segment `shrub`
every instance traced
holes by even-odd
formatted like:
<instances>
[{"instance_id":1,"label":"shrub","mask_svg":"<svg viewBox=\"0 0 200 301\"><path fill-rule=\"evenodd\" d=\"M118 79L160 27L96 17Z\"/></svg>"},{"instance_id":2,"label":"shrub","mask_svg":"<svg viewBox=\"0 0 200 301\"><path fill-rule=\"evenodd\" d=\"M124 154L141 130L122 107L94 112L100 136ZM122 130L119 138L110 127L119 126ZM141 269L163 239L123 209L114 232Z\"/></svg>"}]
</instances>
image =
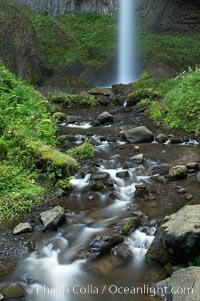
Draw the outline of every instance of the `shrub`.
<instances>
[{"instance_id":1,"label":"shrub","mask_svg":"<svg viewBox=\"0 0 200 301\"><path fill-rule=\"evenodd\" d=\"M0 159L5 159L7 155L9 149L8 142L1 138L0 139Z\"/></svg>"},{"instance_id":2,"label":"shrub","mask_svg":"<svg viewBox=\"0 0 200 301\"><path fill-rule=\"evenodd\" d=\"M81 145L77 147L72 148L67 151L67 155L68 155L78 160L89 159L89 158L93 158L95 153L95 149L93 145L87 140L85 140L85 142Z\"/></svg>"}]
</instances>

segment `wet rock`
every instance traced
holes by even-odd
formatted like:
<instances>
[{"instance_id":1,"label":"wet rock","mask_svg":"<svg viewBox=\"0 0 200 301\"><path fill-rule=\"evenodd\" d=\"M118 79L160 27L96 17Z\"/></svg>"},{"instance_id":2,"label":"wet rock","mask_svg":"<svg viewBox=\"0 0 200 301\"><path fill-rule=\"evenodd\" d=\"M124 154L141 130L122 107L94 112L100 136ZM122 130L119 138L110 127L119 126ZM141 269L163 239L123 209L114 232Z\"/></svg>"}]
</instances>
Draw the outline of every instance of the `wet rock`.
<instances>
[{"instance_id":1,"label":"wet rock","mask_svg":"<svg viewBox=\"0 0 200 301\"><path fill-rule=\"evenodd\" d=\"M107 253L110 252L111 248L112 248L117 245L123 242L124 240L124 238L122 236L118 235L114 235L112 236L101 236L97 237L91 242L89 246L89 250L88 251L94 255L102 255Z\"/></svg>"},{"instance_id":2,"label":"wet rock","mask_svg":"<svg viewBox=\"0 0 200 301\"><path fill-rule=\"evenodd\" d=\"M112 90L108 88L93 88L89 90L88 89L87 93L92 95L96 95L111 96L112 94Z\"/></svg>"},{"instance_id":3,"label":"wet rock","mask_svg":"<svg viewBox=\"0 0 200 301\"><path fill-rule=\"evenodd\" d=\"M112 85L112 90L114 94L127 96L132 90L132 87L128 86L130 85L122 84L114 84L116 85Z\"/></svg>"},{"instance_id":4,"label":"wet rock","mask_svg":"<svg viewBox=\"0 0 200 301\"><path fill-rule=\"evenodd\" d=\"M149 142L153 141L154 137L153 133L147 128L144 126L141 126L131 129L120 132L121 137L131 143L136 143Z\"/></svg>"},{"instance_id":5,"label":"wet rock","mask_svg":"<svg viewBox=\"0 0 200 301\"><path fill-rule=\"evenodd\" d=\"M172 274L170 278L168 278L158 283L154 286L158 291L159 292L163 291L163 295L165 295L161 297L165 297L165 300L176 301L190 301L199 300L200 282L200 267L191 266L191 267L186 268L177 270ZM174 295L172 292L170 288L173 288ZM163 288L169 288L165 290ZM180 293L175 293L178 292Z\"/></svg>"},{"instance_id":6,"label":"wet rock","mask_svg":"<svg viewBox=\"0 0 200 301\"><path fill-rule=\"evenodd\" d=\"M102 172L104 173L96 173L91 176L91 180L105 180L109 178L110 176L110 174L106 172Z\"/></svg>"},{"instance_id":7,"label":"wet rock","mask_svg":"<svg viewBox=\"0 0 200 301\"><path fill-rule=\"evenodd\" d=\"M6 284L1 287L0 288L0 292L2 296L3 296L5 300L8 299L17 299L24 298L26 294L25 291L25 290L20 284L16 283L12 283L10 284Z\"/></svg>"},{"instance_id":8,"label":"wet rock","mask_svg":"<svg viewBox=\"0 0 200 301\"><path fill-rule=\"evenodd\" d=\"M158 134L155 140L159 143L165 143L168 139L169 138L165 135L163 134Z\"/></svg>"},{"instance_id":9,"label":"wet rock","mask_svg":"<svg viewBox=\"0 0 200 301\"><path fill-rule=\"evenodd\" d=\"M121 257L122 258L126 260L127 260L133 257L133 254L128 245L124 243L118 245L112 249L112 254L115 256Z\"/></svg>"},{"instance_id":10,"label":"wet rock","mask_svg":"<svg viewBox=\"0 0 200 301\"><path fill-rule=\"evenodd\" d=\"M128 171L127 170L123 170L121 171L120 171L116 173L116 177L124 179L122 178L126 178L130 176Z\"/></svg>"},{"instance_id":11,"label":"wet rock","mask_svg":"<svg viewBox=\"0 0 200 301\"><path fill-rule=\"evenodd\" d=\"M0 293L0 301L4 300L4 296Z\"/></svg>"},{"instance_id":12,"label":"wet rock","mask_svg":"<svg viewBox=\"0 0 200 301\"><path fill-rule=\"evenodd\" d=\"M108 106L110 102L108 97L106 96L101 95L97 95L96 98L100 104L100 105L104 106Z\"/></svg>"},{"instance_id":13,"label":"wet rock","mask_svg":"<svg viewBox=\"0 0 200 301\"><path fill-rule=\"evenodd\" d=\"M15 235L25 233L32 232L32 227L30 223L21 223L17 225L13 230L13 234Z\"/></svg>"},{"instance_id":14,"label":"wet rock","mask_svg":"<svg viewBox=\"0 0 200 301\"><path fill-rule=\"evenodd\" d=\"M55 112L52 117L58 120L59 121L64 120L65 116L65 113L61 112Z\"/></svg>"},{"instance_id":15,"label":"wet rock","mask_svg":"<svg viewBox=\"0 0 200 301\"><path fill-rule=\"evenodd\" d=\"M114 226L115 231L119 232L124 235L127 235L136 229L139 225L141 221L141 217L140 216L136 216L134 217L129 217L122 220Z\"/></svg>"},{"instance_id":16,"label":"wet rock","mask_svg":"<svg viewBox=\"0 0 200 301\"><path fill-rule=\"evenodd\" d=\"M134 195L134 197L144 197L150 194L149 193L149 192L146 185L144 184L139 184L135 185L135 190L136 188Z\"/></svg>"},{"instance_id":17,"label":"wet rock","mask_svg":"<svg viewBox=\"0 0 200 301\"><path fill-rule=\"evenodd\" d=\"M188 162L186 165L187 168L190 169L198 171L200 168L200 166L198 162Z\"/></svg>"},{"instance_id":18,"label":"wet rock","mask_svg":"<svg viewBox=\"0 0 200 301\"><path fill-rule=\"evenodd\" d=\"M175 213L171 215L166 217L156 232L156 236L146 255L147 258L162 264L170 263L175 264L183 263L187 263L194 258L199 255L200 241L200 205L187 205Z\"/></svg>"},{"instance_id":19,"label":"wet rock","mask_svg":"<svg viewBox=\"0 0 200 301\"><path fill-rule=\"evenodd\" d=\"M154 182L162 184L166 184L168 180L167 181L166 177L159 175L158 176L154 176L152 179Z\"/></svg>"},{"instance_id":20,"label":"wet rock","mask_svg":"<svg viewBox=\"0 0 200 301\"><path fill-rule=\"evenodd\" d=\"M198 172L197 175L197 180L200 185L200 172Z\"/></svg>"},{"instance_id":21,"label":"wet rock","mask_svg":"<svg viewBox=\"0 0 200 301\"><path fill-rule=\"evenodd\" d=\"M169 171L172 166L169 164L159 164L161 165L157 165L153 167L151 171L151 175L155 175L157 174L161 175L165 175L169 173Z\"/></svg>"},{"instance_id":22,"label":"wet rock","mask_svg":"<svg viewBox=\"0 0 200 301\"><path fill-rule=\"evenodd\" d=\"M53 198L55 199L60 198L65 195L66 195L66 192L62 189L58 187L57 186L54 190L53 194Z\"/></svg>"},{"instance_id":23,"label":"wet rock","mask_svg":"<svg viewBox=\"0 0 200 301\"><path fill-rule=\"evenodd\" d=\"M102 182L98 181L90 181L89 186L92 191L97 191L101 190L104 186L104 184Z\"/></svg>"},{"instance_id":24,"label":"wet rock","mask_svg":"<svg viewBox=\"0 0 200 301\"><path fill-rule=\"evenodd\" d=\"M64 221L65 217L65 211L62 207L58 206L57 206L52 209L41 213L40 216L41 220L43 224L43 228L44 230L53 229L55 228Z\"/></svg>"},{"instance_id":25,"label":"wet rock","mask_svg":"<svg viewBox=\"0 0 200 301\"><path fill-rule=\"evenodd\" d=\"M183 179L187 177L187 169L185 165L179 165L172 167L169 171L169 172L168 176L167 176L169 180L176 180Z\"/></svg>"},{"instance_id":26,"label":"wet rock","mask_svg":"<svg viewBox=\"0 0 200 301\"><path fill-rule=\"evenodd\" d=\"M79 117L75 116L67 116L66 119L67 123L70 124L74 124L79 122Z\"/></svg>"},{"instance_id":27,"label":"wet rock","mask_svg":"<svg viewBox=\"0 0 200 301\"><path fill-rule=\"evenodd\" d=\"M188 194L186 195L185 196L185 200L190 201L194 199L194 196L192 194Z\"/></svg>"},{"instance_id":28,"label":"wet rock","mask_svg":"<svg viewBox=\"0 0 200 301\"><path fill-rule=\"evenodd\" d=\"M186 194L187 192L187 191L184 187L178 186L177 188L176 186L177 193L180 194Z\"/></svg>"},{"instance_id":29,"label":"wet rock","mask_svg":"<svg viewBox=\"0 0 200 301\"><path fill-rule=\"evenodd\" d=\"M106 187L111 188L114 186L113 181L111 180L104 180L103 182Z\"/></svg>"},{"instance_id":30,"label":"wet rock","mask_svg":"<svg viewBox=\"0 0 200 301\"><path fill-rule=\"evenodd\" d=\"M130 158L130 160L134 162L136 164L142 164L144 161L144 156L141 152L141 154L139 154Z\"/></svg>"},{"instance_id":31,"label":"wet rock","mask_svg":"<svg viewBox=\"0 0 200 301\"><path fill-rule=\"evenodd\" d=\"M113 121L113 116L108 112L106 111L104 112L97 117L97 121L101 123L102 124L110 122L112 123Z\"/></svg>"},{"instance_id":32,"label":"wet rock","mask_svg":"<svg viewBox=\"0 0 200 301\"><path fill-rule=\"evenodd\" d=\"M56 138L60 141L60 142L65 141L73 142L77 140L77 138L75 136L71 135L61 135Z\"/></svg>"},{"instance_id":33,"label":"wet rock","mask_svg":"<svg viewBox=\"0 0 200 301\"><path fill-rule=\"evenodd\" d=\"M183 143L183 139L179 137L172 137L169 139L171 144L178 144Z\"/></svg>"}]
</instances>

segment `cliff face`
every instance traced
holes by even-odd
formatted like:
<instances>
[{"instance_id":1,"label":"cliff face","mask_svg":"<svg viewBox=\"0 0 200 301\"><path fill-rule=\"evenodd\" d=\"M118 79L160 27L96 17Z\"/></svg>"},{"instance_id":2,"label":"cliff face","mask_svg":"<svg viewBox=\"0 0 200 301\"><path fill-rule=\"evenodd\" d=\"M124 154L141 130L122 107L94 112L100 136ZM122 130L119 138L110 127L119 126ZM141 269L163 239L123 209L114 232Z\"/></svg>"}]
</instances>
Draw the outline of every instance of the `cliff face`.
<instances>
[{"instance_id":1,"label":"cliff face","mask_svg":"<svg viewBox=\"0 0 200 301\"><path fill-rule=\"evenodd\" d=\"M200 31L200 0L137 0L138 13L140 20L149 28L157 32L166 33L189 33L187 32L195 33ZM19 2L24 4L36 11L40 11L47 12L54 16L68 14L66 13L87 12L93 12L107 14L112 13L118 10L118 6L119 0L9 0L12 1Z\"/></svg>"},{"instance_id":2,"label":"cliff face","mask_svg":"<svg viewBox=\"0 0 200 301\"><path fill-rule=\"evenodd\" d=\"M33 83L39 82L41 78L40 63L40 59L39 59L36 41L36 36L32 25L30 21L20 12L9 5L4 0L0 0L0 6L1 10L0 15L0 58L9 69L16 74L21 77L28 80Z\"/></svg>"},{"instance_id":3,"label":"cliff face","mask_svg":"<svg viewBox=\"0 0 200 301\"><path fill-rule=\"evenodd\" d=\"M145 25L149 28L156 32L163 33L170 33L174 34L179 33L195 33L200 32L200 0L142 0L138 0L138 13L140 18Z\"/></svg>"},{"instance_id":4,"label":"cliff face","mask_svg":"<svg viewBox=\"0 0 200 301\"><path fill-rule=\"evenodd\" d=\"M26 5L32 9L36 11L49 12L52 16L63 15L68 13L85 12L91 12L102 13L107 14L112 13L117 10L117 6L118 0L64 0L13 0L13 1L22 3Z\"/></svg>"}]
</instances>

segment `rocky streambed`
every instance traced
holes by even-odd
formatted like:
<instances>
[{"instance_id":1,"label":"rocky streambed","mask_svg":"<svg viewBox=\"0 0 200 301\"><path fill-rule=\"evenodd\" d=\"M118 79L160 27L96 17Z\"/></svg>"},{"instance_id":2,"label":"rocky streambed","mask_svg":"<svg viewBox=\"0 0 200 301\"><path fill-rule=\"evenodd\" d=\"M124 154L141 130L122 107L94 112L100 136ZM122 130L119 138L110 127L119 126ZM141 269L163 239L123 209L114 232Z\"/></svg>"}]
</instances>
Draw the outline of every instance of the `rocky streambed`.
<instances>
[{"instance_id":1,"label":"rocky streambed","mask_svg":"<svg viewBox=\"0 0 200 301\"><path fill-rule=\"evenodd\" d=\"M95 147L95 158L83 161L81 169L70 182L74 189L69 192L58 189L54 192L54 198L47 200L31 214L23 217L19 226L19 220L8 226L2 225L0 246L1 268L0 300L12 298L20 300L99 300L103 298L110 300L156 300L155 291L151 287L157 283L159 288L167 287L168 291L158 291L168 300L190 300L199 293L198 285L194 285L200 274L199 267L186 267L198 255L200 242L199 230L200 226L200 201L199 197L200 179L200 148L198 142L181 132L172 132L161 123L155 124L142 114L124 106L112 108L99 107L94 109L67 110L62 117L57 135L61 150L65 151L69 146L80 145L87 137ZM171 294L170 287L180 286L183 278L186 285L191 273L193 281L188 281L188 286L195 288L195 292ZM169 270L176 271L170 279L159 282L168 277Z\"/></svg>"}]
</instances>

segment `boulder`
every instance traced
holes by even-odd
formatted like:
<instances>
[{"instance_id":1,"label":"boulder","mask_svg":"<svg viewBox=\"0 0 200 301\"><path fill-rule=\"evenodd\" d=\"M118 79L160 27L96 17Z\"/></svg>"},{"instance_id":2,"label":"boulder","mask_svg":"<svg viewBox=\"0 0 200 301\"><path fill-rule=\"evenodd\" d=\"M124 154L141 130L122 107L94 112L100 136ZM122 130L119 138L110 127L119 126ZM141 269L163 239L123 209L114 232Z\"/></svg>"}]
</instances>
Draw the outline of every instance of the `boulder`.
<instances>
[{"instance_id":1,"label":"boulder","mask_svg":"<svg viewBox=\"0 0 200 301\"><path fill-rule=\"evenodd\" d=\"M0 301L4 300L4 296L0 293Z\"/></svg>"},{"instance_id":2,"label":"boulder","mask_svg":"<svg viewBox=\"0 0 200 301\"><path fill-rule=\"evenodd\" d=\"M141 154L136 155L130 158L130 160L134 162L136 164L142 164L144 161L144 156L141 152Z\"/></svg>"},{"instance_id":3,"label":"boulder","mask_svg":"<svg viewBox=\"0 0 200 301\"><path fill-rule=\"evenodd\" d=\"M142 198L150 194L149 193L149 192L147 188L146 184L137 184L135 185L135 189L136 189L134 193L134 197L139 197L139 198L143 197Z\"/></svg>"},{"instance_id":4,"label":"boulder","mask_svg":"<svg viewBox=\"0 0 200 301\"><path fill-rule=\"evenodd\" d=\"M199 255L200 241L200 205L187 205L175 213L170 216L167 216L156 232L156 236L146 255L147 258L162 264L171 263L175 264L182 263L187 263L194 258Z\"/></svg>"},{"instance_id":5,"label":"boulder","mask_svg":"<svg viewBox=\"0 0 200 301\"><path fill-rule=\"evenodd\" d=\"M110 174L106 172L101 173L99 172L100 173L96 173L91 176L91 180L105 180L109 178Z\"/></svg>"},{"instance_id":6,"label":"boulder","mask_svg":"<svg viewBox=\"0 0 200 301\"><path fill-rule=\"evenodd\" d=\"M123 242L124 240L124 238L122 236L118 235L112 235L110 236L101 236L97 237L90 243L88 251L96 256L105 254L109 252L110 252L111 248Z\"/></svg>"},{"instance_id":7,"label":"boulder","mask_svg":"<svg viewBox=\"0 0 200 301\"><path fill-rule=\"evenodd\" d=\"M153 141L154 137L153 133L147 128L144 126L140 126L135 128L134 128L120 132L121 137L131 143L140 143L145 142L147 143Z\"/></svg>"},{"instance_id":8,"label":"boulder","mask_svg":"<svg viewBox=\"0 0 200 301\"><path fill-rule=\"evenodd\" d=\"M0 293L3 297L3 299L0 299L1 300L12 299L17 300L15 299L20 299L24 298L26 294L25 290L20 284L16 283L9 283L11 284L6 283L8 284L3 284L0 288Z\"/></svg>"},{"instance_id":9,"label":"boulder","mask_svg":"<svg viewBox=\"0 0 200 301\"><path fill-rule=\"evenodd\" d=\"M153 167L152 167L151 171L151 175L155 175L157 174L162 175L166 175L168 174L170 169L172 166L169 164L164 164L166 163L158 165L157 165Z\"/></svg>"},{"instance_id":10,"label":"boulder","mask_svg":"<svg viewBox=\"0 0 200 301\"><path fill-rule=\"evenodd\" d=\"M129 247L126 243L121 243L123 244L120 244L116 246L112 249L112 254L115 256L117 256L122 258L126 260L131 259L133 256L133 254Z\"/></svg>"},{"instance_id":11,"label":"boulder","mask_svg":"<svg viewBox=\"0 0 200 301\"><path fill-rule=\"evenodd\" d=\"M200 164L197 162L188 162L186 165L187 168L190 169L198 171L200 168Z\"/></svg>"},{"instance_id":12,"label":"boulder","mask_svg":"<svg viewBox=\"0 0 200 301\"><path fill-rule=\"evenodd\" d=\"M130 217L123 219L118 223L114 226L115 231L116 231L124 235L127 235L133 231L139 226L141 221L141 217L140 216L136 216L134 217Z\"/></svg>"},{"instance_id":13,"label":"boulder","mask_svg":"<svg viewBox=\"0 0 200 301\"><path fill-rule=\"evenodd\" d=\"M163 134L158 134L155 140L159 143L165 143L168 139L169 138L165 135Z\"/></svg>"},{"instance_id":14,"label":"boulder","mask_svg":"<svg viewBox=\"0 0 200 301\"><path fill-rule=\"evenodd\" d=\"M59 120L60 121L64 119L65 115L65 113L61 112L55 112L52 117L55 119Z\"/></svg>"},{"instance_id":15,"label":"boulder","mask_svg":"<svg viewBox=\"0 0 200 301\"><path fill-rule=\"evenodd\" d=\"M45 230L49 229L53 229L55 228L64 221L65 217L65 211L62 207L58 206L57 206L52 209L41 213L40 216L41 219L43 224L43 229Z\"/></svg>"},{"instance_id":16,"label":"boulder","mask_svg":"<svg viewBox=\"0 0 200 301\"><path fill-rule=\"evenodd\" d=\"M104 184L100 181L90 181L89 184L90 189L93 191L97 191L101 190L104 186Z\"/></svg>"},{"instance_id":17,"label":"boulder","mask_svg":"<svg viewBox=\"0 0 200 301\"><path fill-rule=\"evenodd\" d=\"M112 86L112 90L114 94L126 96L134 89L129 85L123 84L115 84L113 85Z\"/></svg>"},{"instance_id":18,"label":"boulder","mask_svg":"<svg viewBox=\"0 0 200 301\"><path fill-rule=\"evenodd\" d=\"M130 176L128 170L124 170L120 171L116 173L116 177L121 178L126 178Z\"/></svg>"},{"instance_id":19,"label":"boulder","mask_svg":"<svg viewBox=\"0 0 200 301\"><path fill-rule=\"evenodd\" d=\"M102 113L97 117L97 121L101 123L102 124L110 122L113 122L113 116L108 112L106 111Z\"/></svg>"},{"instance_id":20,"label":"boulder","mask_svg":"<svg viewBox=\"0 0 200 301\"><path fill-rule=\"evenodd\" d=\"M93 95L98 95L107 96L111 96L112 94L112 90L108 88L93 88L89 90L88 89L87 93Z\"/></svg>"},{"instance_id":21,"label":"boulder","mask_svg":"<svg viewBox=\"0 0 200 301\"><path fill-rule=\"evenodd\" d=\"M17 225L13 230L13 234L15 235L25 233L30 232L32 231L32 227L30 223L21 223Z\"/></svg>"},{"instance_id":22,"label":"boulder","mask_svg":"<svg viewBox=\"0 0 200 301\"><path fill-rule=\"evenodd\" d=\"M158 293L158 295L163 295L161 296L165 298L165 300L178 301L192 301L199 300L200 284L200 267L191 266L191 267L179 269L172 274L171 277L161 281L154 286L155 289Z\"/></svg>"},{"instance_id":23,"label":"boulder","mask_svg":"<svg viewBox=\"0 0 200 301\"><path fill-rule=\"evenodd\" d=\"M172 137L169 139L171 144L179 144L183 143L183 139L180 137Z\"/></svg>"},{"instance_id":24,"label":"boulder","mask_svg":"<svg viewBox=\"0 0 200 301\"><path fill-rule=\"evenodd\" d=\"M169 180L176 180L183 179L187 177L187 167L184 165L179 165L175 166L172 166L174 167L170 168L168 176L167 176Z\"/></svg>"}]
</instances>

